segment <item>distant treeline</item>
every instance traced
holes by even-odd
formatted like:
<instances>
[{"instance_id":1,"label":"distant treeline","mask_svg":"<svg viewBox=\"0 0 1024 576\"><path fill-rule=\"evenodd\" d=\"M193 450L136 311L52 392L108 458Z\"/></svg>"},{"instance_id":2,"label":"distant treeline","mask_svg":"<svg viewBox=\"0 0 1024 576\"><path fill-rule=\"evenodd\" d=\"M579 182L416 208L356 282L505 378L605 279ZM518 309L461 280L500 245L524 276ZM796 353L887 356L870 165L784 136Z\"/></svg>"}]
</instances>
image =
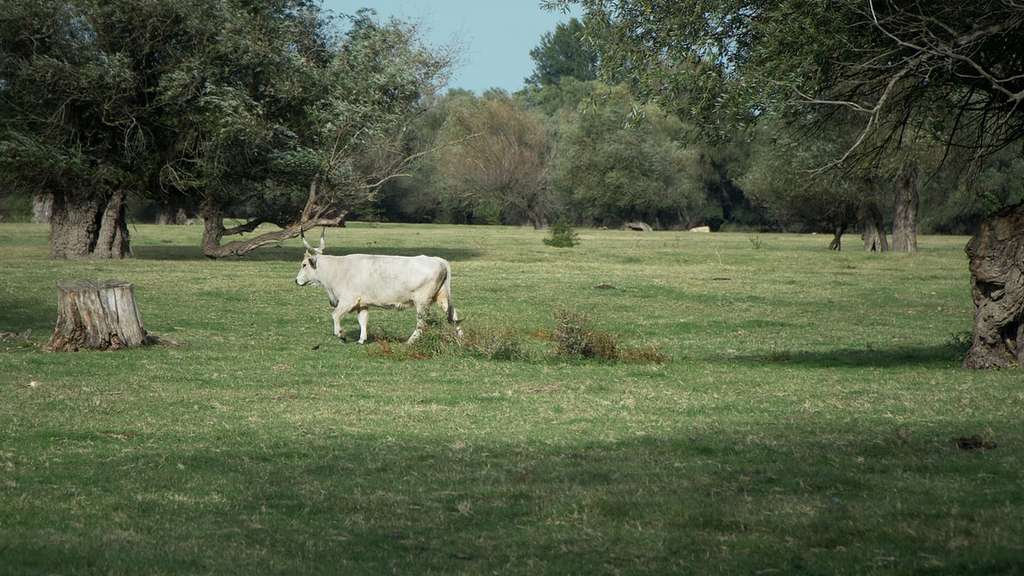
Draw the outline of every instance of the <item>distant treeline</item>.
<instances>
[{"instance_id":1,"label":"distant treeline","mask_svg":"<svg viewBox=\"0 0 1024 576\"><path fill-rule=\"evenodd\" d=\"M77 190L127 189L128 221L169 223L230 217L287 225L330 202L330 216L391 221L546 226L558 220L576 225L616 227L638 219L660 229L710 228L840 232L867 227L891 228L898 185L915 187L920 197L919 231L965 234L994 209L1024 199L1024 162L1019 149L1009 148L975 166L920 137L893 158L882 158L866 171L821 170L847 149L857 132L851 119L836 113L824 131L819 119L804 130L792 117L777 121L767 113L749 126L732 126L713 136L650 100L638 98L627 80L599 74L599 55L583 39L583 25L574 19L545 35L531 54L537 67L522 91L512 94L495 89L480 95L456 88L439 95L433 87L447 68L449 56L424 50L413 30L396 21L378 23L372 12L361 12L341 26L307 1L259 13L226 0L211 4L206 18L187 17L190 3L166 0L152 8L197 38L208 38L217 18L249 27L233 32L246 51L226 52L215 42L205 47L192 40L176 51L159 30L140 47L156 55L136 62L122 49L113 60L92 37L75 32L85 22L132 48L130 0L111 8L78 8L80 16L18 6L23 21L66 27L65 36L51 38L46 60L28 40L7 44L8 62L24 62L4 69L0 91L48 110L46 116L10 111L3 146L8 151L6 187L0 193L0 218L22 221L46 212L43 204L51 188L70 198ZM70 111L56 91L68 86L93 98ZM204 241L215 254L224 226L219 225ZM307 191L312 181L330 198L317 204ZM91 68L54 67L61 60L85 60ZM58 78L56 70L67 78L49 89L37 78ZM299 41L310 44L303 55L289 53ZM276 45L252 40L271 31ZM131 71L158 62L148 75ZM18 39L13 16L8 38ZM334 119L344 117L354 123L336 126ZM78 4L48 0L50 7ZM277 60L276 70L261 64Z\"/></svg>"}]
</instances>

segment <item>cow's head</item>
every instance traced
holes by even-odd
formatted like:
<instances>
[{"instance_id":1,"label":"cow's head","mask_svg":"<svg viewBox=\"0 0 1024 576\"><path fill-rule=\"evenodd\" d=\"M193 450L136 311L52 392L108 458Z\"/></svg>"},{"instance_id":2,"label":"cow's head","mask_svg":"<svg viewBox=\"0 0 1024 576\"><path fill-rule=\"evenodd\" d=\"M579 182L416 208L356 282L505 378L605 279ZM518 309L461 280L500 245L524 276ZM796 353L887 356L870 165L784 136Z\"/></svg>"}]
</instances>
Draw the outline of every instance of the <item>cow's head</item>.
<instances>
[{"instance_id":1,"label":"cow's head","mask_svg":"<svg viewBox=\"0 0 1024 576\"><path fill-rule=\"evenodd\" d=\"M295 279L296 283L301 286L312 283L319 284L317 265L317 260L322 254L325 247L325 230L322 230L319 246L318 248L311 247L304 237L303 233L300 229L300 234L303 243L306 248L299 271Z\"/></svg>"}]
</instances>

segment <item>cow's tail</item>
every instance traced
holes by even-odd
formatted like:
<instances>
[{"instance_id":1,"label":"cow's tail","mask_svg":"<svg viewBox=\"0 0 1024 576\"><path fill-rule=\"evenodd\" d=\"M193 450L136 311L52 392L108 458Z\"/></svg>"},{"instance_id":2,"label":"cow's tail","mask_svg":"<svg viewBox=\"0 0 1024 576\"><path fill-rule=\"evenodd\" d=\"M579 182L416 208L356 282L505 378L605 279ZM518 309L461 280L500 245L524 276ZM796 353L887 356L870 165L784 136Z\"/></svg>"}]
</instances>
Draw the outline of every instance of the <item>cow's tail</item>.
<instances>
[{"instance_id":1,"label":"cow's tail","mask_svg":"<svg viewBox=\"0 0 1024 576\"><path fill-rule=\"evenodd\" d=\"M459 318L452 298L451 287L451 279L452 275L450 263L446 260L442 260L445 266L445 278L441 290L441 296L447 304L446 307L447 319L449 323L456 327L458 333L461 335L461 328L459 328Z\"/></svg>"}]
</instances>

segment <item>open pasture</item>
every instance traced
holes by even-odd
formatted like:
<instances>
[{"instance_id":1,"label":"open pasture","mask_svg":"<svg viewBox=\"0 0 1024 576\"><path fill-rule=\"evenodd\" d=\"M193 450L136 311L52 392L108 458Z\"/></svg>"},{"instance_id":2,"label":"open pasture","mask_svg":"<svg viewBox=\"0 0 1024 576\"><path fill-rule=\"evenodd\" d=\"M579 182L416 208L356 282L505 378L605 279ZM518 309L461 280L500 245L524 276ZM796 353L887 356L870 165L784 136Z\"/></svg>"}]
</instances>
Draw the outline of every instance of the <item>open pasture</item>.
<instances>
[{"instance_id":1,"label":"open pasture","mask_svg":"<svg viewBox=\"0 0 1024 576\"><path fill-rule=\"evenodd\" d=\"M126 261L48 261L45 226L0 225L0 332L32 331L28 342L12 337L0 343L0 574L378 574L382 573L1013 574L1024 572L1024 378L1020 372L962 371L956 338L972 326L964 237L922 237L919 255L869 255L849 236L846 252L830 253L824 236L658 233L583 230L576 249L547 248L533 229L357 224L327 233L327 253L433 254L452 260L454 301L467 328L511 329L543 352L557 307L577 308L627 345L653 344L673 359L665 364L565 361L538 352L528 361L491 361L467 353L401 360L352 343L356 318L345 317L350 344L334 340L323 290L294 285L301 251L298 240L233 261L205 261L198 247L199 227L139 226L131 230L136 258ZM56 281L68 278L115 278L133 282L146 329L182 344L116 352L43 353L56 313ZM404 339L415 324L413 311L370 312L370 336ZM976 435L997 445L993 450L960 450L952 439Z\"/></svg>"}]
</instances>

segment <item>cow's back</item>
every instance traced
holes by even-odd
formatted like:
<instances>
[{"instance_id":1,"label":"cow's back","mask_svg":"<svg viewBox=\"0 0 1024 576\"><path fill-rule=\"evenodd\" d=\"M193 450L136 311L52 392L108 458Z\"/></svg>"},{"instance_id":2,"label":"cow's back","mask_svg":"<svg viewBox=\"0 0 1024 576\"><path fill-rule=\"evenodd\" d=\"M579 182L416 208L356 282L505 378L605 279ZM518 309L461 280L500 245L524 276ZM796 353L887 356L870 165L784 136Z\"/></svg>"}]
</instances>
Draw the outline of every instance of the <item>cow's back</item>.
<instances>
[{"instance_id":1,"label":"cow's back","mask_svg":"<svg viewBox=\"0 0 1024 576\"><path fill-rule=\"evenodd\" d=\"M418 300L429 301L436 295L447 275L448 265L444 259L422 255L413 257L359 254L352 254L344 256L326 256L322 262L323 271L328 277L328 285L337 296L354 298L361 306L402 306Z\"/></svg>"}]
</instances>

